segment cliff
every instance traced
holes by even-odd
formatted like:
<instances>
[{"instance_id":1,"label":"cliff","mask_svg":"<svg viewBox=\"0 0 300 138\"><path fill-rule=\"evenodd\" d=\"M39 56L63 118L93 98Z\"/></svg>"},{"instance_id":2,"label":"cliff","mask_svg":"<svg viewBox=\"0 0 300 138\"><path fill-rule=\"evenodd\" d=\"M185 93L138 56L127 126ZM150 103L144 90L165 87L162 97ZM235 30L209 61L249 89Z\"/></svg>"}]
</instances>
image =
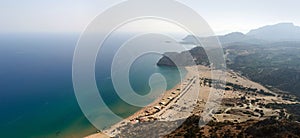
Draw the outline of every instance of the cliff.
<instances>
[{"instance_id":1,"label":"cliff","mask_svg":"<svg viewBox=\"0 0 300 138\"><path fill-rule=\"evenodd\" d=\"M181 52L182 53L173 52L169 52L165 53L163 57L158 61L157 65L160 66L176 66L175 64L175 63L179 64L177 66L184 66L199 65L207 65L209 64L207 55L203 47L196 47L190 50Z\"/></svg>"}]
</instances>

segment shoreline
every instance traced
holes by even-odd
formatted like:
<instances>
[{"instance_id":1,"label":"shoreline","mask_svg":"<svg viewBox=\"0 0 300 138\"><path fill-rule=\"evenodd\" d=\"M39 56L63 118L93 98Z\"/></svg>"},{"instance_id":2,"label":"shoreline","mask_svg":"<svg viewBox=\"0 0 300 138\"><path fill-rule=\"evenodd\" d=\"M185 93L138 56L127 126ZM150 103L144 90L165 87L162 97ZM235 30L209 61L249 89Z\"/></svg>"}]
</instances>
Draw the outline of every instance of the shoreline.
<instances>
[{"instance_id":1,"label":"shoreline","mask_svg":"<svg viewBox=\"0 0 300 138\"><path fill-rule=\"evenodd\" d=\"M252 81L237 73L232 71L226 71L226 87L224 91L218 91L222 89L215 88L211 84L212 79L211 76L211 71L209 68L199 65L198 70L202 73L190 71L191 67L187 67L188 72L182 81L172 89L167 91L150 105L143 108L139 111L121 122L114 125L109 129L86 137L90 138L128 136L148 136L152 134L159 137L168 134L170 134L179 127L171 123L176 122L180 122L190 115L202 116L207 114L210 120L217 123L227 122L228 121L236 125L252 120L260 121L271 117L282 118L281 110L266 107L267 104L279 103L286 104L299 104L299 102L292 99L283 99L284 94L280 96L274 95L267 95L274 93L262 85ZM180 93L173 97L174 99L172 100L160 110L151 115L143 116L148 109L157 105L168 97L170 93L177 90L180 87ZM217 94L221 96L222 103L219 104L218 107L210 107L206 104L214 103L214 101L209 101L210 94ZM210 133L209 130L213 130L208 126L203 126L203 135L209 137ZM201 90L197 98L194 94L199 89L195 89L199 82ZM198 100L196 106L193 104L195 96ZM289 113L283 110L284 116L289 117ZM143 120L144 119L148 119L150 117L159 121ZM194 77L199 75L199 80ZM260 92L262 89L266 94ZM217 74L220 72L216 71L214 72Z\"/></svg>"},{"instance_id":2,"label":"shoreline","mask_svg":"<svg viewBox=\"0 0 300 138\"><path fill-rule=\"evenodd\" d=\"M154 106L157 104L158 104L162 101L165 96L173 92L174 91L178 90L176 89L181 89L182 81L181 81L172 88L168 90L167 90L163 93L155 100L150 104L147 106L142 108L138 111L132 115L128 117L125 119L123 120L130 120L135 118L144 112L145 110ZM183 78L183 80L185 80L189 72L189 71L185 66L185 68L187 72Z\"/></svg>"},{"instance_id":3,"label":"shoreline","mask_svg":"<svg viewBox=\"0 0 300 138\"><path fill-rule=\"evenodd\" d=\"M184 95L190 90L185 88L188 87L188 84L191 86L189 86L190 88L194 82L195 84L195 81L197 77L195 77L195 73L192 69L192 67L185 67L185 68L187 72L181 81L177 84L171 89L166 91L150 104L148 106L144 107L132 115L128 117L122 121L112 126L108 129L103 131L105 133L99 132L88 136L85 138L90 138L109 137L113 137L120 133L118 129L128 124L136 124L136 123L152 121L160 119L161 116L168 111L167 109L174 105L177 101L181 99L183 95ZM183 94L182 91L186 91Z\"/></svg>"}]
</instances>

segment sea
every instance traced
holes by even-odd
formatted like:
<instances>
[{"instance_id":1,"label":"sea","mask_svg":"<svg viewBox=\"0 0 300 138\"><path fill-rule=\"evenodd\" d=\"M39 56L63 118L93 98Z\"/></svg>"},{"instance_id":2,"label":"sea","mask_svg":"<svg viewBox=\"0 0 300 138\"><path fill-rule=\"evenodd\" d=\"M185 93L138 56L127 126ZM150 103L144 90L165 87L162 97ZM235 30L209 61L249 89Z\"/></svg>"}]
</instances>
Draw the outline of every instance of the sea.
<instances>
[{"instance_id":1,"label":"sea","mask_svg":"<svg viewBox=\"0 0 300 138\"><path fill-rule=\"evenodd\" d=\"M98 130L86 119L77 102L73 88L72 77L72 66L73 54L80 34L54 34L31 33L18 34L0 34L0 131L0 137L19 138L48 138L83 137L94 133ZM97 85L106 104L116 114L125 118L138 111L142 107L136 107L126 103L119 98L115 91L110 77L111 71L110 69L113 56L122 42L129 38L125 36L119 36L103 43L109 52L99 52L96 64L96 73L95 71ZM171 89L180 82L181 78L180 73L187 73L184 69L173 67L160 67L156 65L161 56L156 54L149 54L139 58L132 64L129 76L130 83L132 87L138 94L145 95L150 91L149 82L149 77L154 73L159 73L163 75L167 83L167 89ZM163 84L160 82L153 83L157 85Z\"/></svg>"}]
</instances>

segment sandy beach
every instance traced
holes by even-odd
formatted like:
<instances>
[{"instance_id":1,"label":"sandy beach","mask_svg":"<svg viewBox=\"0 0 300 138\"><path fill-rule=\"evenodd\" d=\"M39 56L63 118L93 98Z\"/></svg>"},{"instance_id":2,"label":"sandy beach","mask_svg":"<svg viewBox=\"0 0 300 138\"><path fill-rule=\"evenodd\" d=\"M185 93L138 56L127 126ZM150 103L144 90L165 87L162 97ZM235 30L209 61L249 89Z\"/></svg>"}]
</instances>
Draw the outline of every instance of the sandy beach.
<instances>
[{"instance_id":1,"label":"sandy beach","mask_svg":"<svg viewBox=\"0 0 300 138\"><path fill-rule=\"evenodd\" d=\"M199 73L197 67L186 67L187 73L182 81L173 88L169 90L164 93L157 99L152 103L146 107L143 108L134 114L120 122L112 126L108 129L103 131L103 133L98 133L85 137L88 138L111 137L113 137L120 133L120 128L128 124L133 124L152 121L158 120L161 121L168 121L181 119L190 116L194 108L191 108L196 105L198 99L199 85L194 85L199 83ZM184 109L186 110L179 110ZM109 136L105 135L108 134Z\"/></svg>"},{"instance_id":2,"label":"sandy beach","mask_svg":"<svg viewBox=\"0 0 300 138\"><path fill-rule=\"evenodd\" d=\"M88 136L87 138L112 137L117 136L124 132L128 134L137 132L142 130L150 132L149 128L153 129L162 125L170 123L170 125L165 126L167 131L175 130L185 119L192 115L204 116L202 115L208 115L208 119L218 122L230 121L236 123L244 122L250 119L261 120L271 116L279 116L279 110L272 110L261 106L270 103L282 103L291 104L295 103L277 96L278 95L258 83L252 81L231 70L224 72L217 70L213 70L204 66L197 66L195 67L186 67L187 73L185 77L180 84L176 85L173 89L167 91L151 104L148 106L143 108L139 111L108 129L100 133ZM213 84L212 71L214 75L225 73L226 79L226 84L224 88L218 88ZM167 134L169 132L163 132L159 136ZM209 105L214 104L218 106L214 107ZM181 123L174 125L174 122ZM142 128L134 129L138 126ZM219 96L211 98L215 95ZM221 99L221 103L217 101Z\"/></svg>"}]
</instances>

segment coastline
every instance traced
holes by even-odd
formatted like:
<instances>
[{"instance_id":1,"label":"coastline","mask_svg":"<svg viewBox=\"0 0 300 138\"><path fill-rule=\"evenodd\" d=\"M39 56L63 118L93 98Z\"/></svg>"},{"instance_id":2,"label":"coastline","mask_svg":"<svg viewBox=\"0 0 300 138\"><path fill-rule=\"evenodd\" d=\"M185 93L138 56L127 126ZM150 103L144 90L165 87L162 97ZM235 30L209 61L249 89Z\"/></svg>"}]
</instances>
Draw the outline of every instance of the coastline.
<instances>
[{"instance_id":1,"label":"coastline","mask_svg":"<svg viewBox=\"0 0 300 138\"><path fill-rule=\"evenodd\" d=\"M88 136L86 138L117 137L138 136L154 135L158 137L171 134L167 131L171 130L172 132L179 127L171 123L175 122L179 122L185 119L191 115L207 117L205 116L209 114L208 118L215 123L230 122L236 124L242 123L251 120L261 121L269 117L280 117L280 110L268 108L264 105L275 103L290 104L295 104L300 102L289 101L276 94L274 95L268 95L274 93L258 83L252 81L232 71L226 71L226 89L224 90L216 88L211 85L211 69L203 66L198 66L198 69L201 73L191 70L192 67L187 67L188 72L182 82L170 90L166 91L161 97L156 100L150 105L144 108L121 122L114 125L108 130ZM157 105L161 102L165 102L166 98L179 88L182 89L171 101L160 110L150 115L145 116L145 112ZM210 100L209 98L212 94L218 94L222 101L217 107L210 107L209 104L215 104L217 99ZM210 135L208 130L211 126L204 126L203 133L206 137ZM201 92L194 86L200 86L195 84L200 84ZM215 69L213 73L220 74L221 72ZM199 75L199 80L193 78ZM267 94L258 92L262 90ZM199 92L197 96L194 93ZM194 102L196 97L196 105ZM287 112L284 113L289 116Z\"/></svg>"},{"instance_id":2,"label":"coastline","mask_svg":"<svg viewBox=\"0 0 300 138\"><path fill-rule=\"evenodd\" d=\"M198 74L191 68L193 67L185 67L185 68L187 72L181 81L171 89L166 91L154 101L149 105L143 108L132 115L128 117L122 121L112 126L108 129L103 131L104 133L101 132L90 135L85 138L113 137L120 133L120 128L128 124L136 124L136 123L152 121L157 120L167 120L167 118L161 118L161 116L167 112L170 107L172 106L181 99L182 99L183 95L184 95L190 91L187 87L191 87L192 84L195 83L197 77L194 76ZM178 119L183 117L181 115L176 118ZM183 94L182 91L186 91ZM187 105L190 106L192 105Z\"/></svg>"}]
</instances>

